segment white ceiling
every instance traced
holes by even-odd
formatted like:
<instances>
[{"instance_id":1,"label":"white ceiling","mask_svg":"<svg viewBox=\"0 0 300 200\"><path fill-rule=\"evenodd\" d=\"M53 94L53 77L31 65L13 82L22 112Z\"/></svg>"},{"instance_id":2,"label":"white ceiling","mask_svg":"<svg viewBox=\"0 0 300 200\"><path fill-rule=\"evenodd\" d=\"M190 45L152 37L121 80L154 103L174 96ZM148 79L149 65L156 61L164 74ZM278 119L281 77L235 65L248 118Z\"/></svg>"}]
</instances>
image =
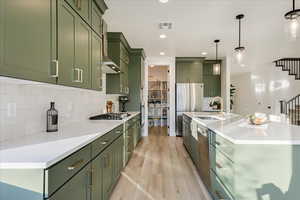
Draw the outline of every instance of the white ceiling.
<instances>
[{"instance_id":1,"label":"white ceiling","mask_svg":"<svg viewBox=\"0 0 300 200\"><path fill-rule=\"evenodd\" d=\"M295 56L299 55L299 40L291 40L285 32L286 25L286 21L283 16L287 11L291 10L292 0L171 0L166 4L159 3L158 0L105 0L109 7L109 9L104 16L109 26L109 31L123 32L132 47L141 48L145 49L147 56L158 56L161 51L165 52L167 56L201 56L202 51L208 52L207 58L215 58L215 44L212 42L216 39L221 39L220 48L220 56L225 57L229 57L233 55L233 49L237 46L238 34L238 24L234 17L241 13L245 14L245 18L242 23L242 45L246 47L246 57L245 61L246 67L242 68L237 66L233 67L233 71L237 73L250 70L265 63L270 62L279 57ZM163 31L159 30L158 25L159 22L173 22L173 30ZM162 33L167 34L168 38L163 40L158 37ZM296 0L299 8L300 6L300 0Z\"/></svg>"}]
</instances>

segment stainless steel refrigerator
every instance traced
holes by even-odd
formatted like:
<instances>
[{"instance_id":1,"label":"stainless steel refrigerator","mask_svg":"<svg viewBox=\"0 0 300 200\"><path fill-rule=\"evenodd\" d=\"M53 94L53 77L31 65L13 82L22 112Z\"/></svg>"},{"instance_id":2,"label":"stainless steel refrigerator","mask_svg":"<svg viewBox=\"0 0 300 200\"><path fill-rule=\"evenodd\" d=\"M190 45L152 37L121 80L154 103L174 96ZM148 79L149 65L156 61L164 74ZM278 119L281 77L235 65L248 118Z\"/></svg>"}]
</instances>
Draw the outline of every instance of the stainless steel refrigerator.
<instances>
[{"instance_id":1,"label":"stainless steel refrigerator","mask_svg":"<svg viewBox=\"0 0 300 200\"><path fill-rule=\"evenodd\" d=\"M183 112L198 112L202 111L204 85L201 83L179 83L177 84L176 85L176 132L177 136L182 136L182 116Z\"/></svg>"}]
</instances>

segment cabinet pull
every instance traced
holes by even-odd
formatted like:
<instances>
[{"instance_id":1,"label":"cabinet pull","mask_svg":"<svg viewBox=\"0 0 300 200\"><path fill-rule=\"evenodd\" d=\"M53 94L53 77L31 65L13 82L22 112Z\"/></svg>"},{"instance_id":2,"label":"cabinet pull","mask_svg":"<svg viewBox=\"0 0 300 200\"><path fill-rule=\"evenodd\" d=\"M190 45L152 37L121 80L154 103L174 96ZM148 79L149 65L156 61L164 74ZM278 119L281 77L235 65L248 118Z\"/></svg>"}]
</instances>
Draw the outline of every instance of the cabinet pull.
<instances>
[{"instance_id":1,"label":"cabinet pull","mask_svg":"<svg viewBox=\"0 0 300 200\"><path fill-rule=\"evenodd\" d=\"M66 168L71 171L75 169L81 165L84 161L82 158L81 160L77 161L71 165Z\"/></svg>"},{"instance_id":2,"label":"cabinet pull","mask_svg":"<svg viewBox=\"0 0 300 200\"><path fill-rule=\"evenodd\" d=\"M216 195L218 196L218 200L225 200L225 198L223 198L223 196L218 192L220 191L215 190Z\"/></svg>"},{"instance_id":3,"label":"cabinet pull","mask_svg":"<svg viewBox=\"0 0 300 200\"><path fill-rule=\"evenodd\" d=\"M116 131L117 134L121 133L121 131Z\"/></svg>"},{"instance_id":4,"label":"cabinet pull","mask_svg":"<svg viewBox=\"0 0 300 200\"><path fill-rule=\"evenodd\" d=\"M219 146L221 145L220 142L215 141L215 144Z\"/></svg>"},{"instance_id":5,"label":"cabinet pull","mask_svg":"<svg viewBox=\"0 0 300 200\"><path fill-rule=\"evenodd\" d=\"M105 145L109 142L107 141L103 141L102 140L101 145Z\"/></svg>"},{"instance_id":6,"label":"cabinet pull","mask_svg":"<svg viewBox=\"0 0 300 200\"><path fill-rule=\"evenodd\" d=\"M51 77L56 78L58 77L59 65L59 61L57 60L52 60L52 63L56 64L55 65L55 72L51 69L53 69L53 67L51 64L50 75Z\"/></svg>"},{"instance_id":7,"label":"cabinet pull","mask_svg":"<svg viewBox=\"0 0 300 200\"><path fill-rule=\"evenodd\" d=\"M82 4L81 0L76 0L76 3L75 3L78 10L81 10L81 4Z\"/></svg>"},{"instance_id":8,"label":"cabinet pull","mask_svg":"<svg viewBox=\"0 0 300 200\"><path fill-rule=\"evenodd\" d=\"M221 166L223 165L221 165L217 162L216 161L216 166L220 169L224 168Z\"/></svg>"},{"instance_id":9,"label":"cabinet pull","mask_svg":"<svg viewBox=\"0 0 300 200\"><path fill-rule=\"evenodd\" d=\"M83 69L81 69L80 72L80 83L83 83Z\"/></svg>"},{"instance_id":10,"label":"cabinet pull","mask_svg":"<svg viewBox=\"0 0 300 200\"><path fill-rule=\"evenodd\" d=\"M81 77L80 79L81 74L80 76L81 72L80 73L81 69L79 68L74 68L74 82L81 82Z\"/></svg>"}]
</instances>

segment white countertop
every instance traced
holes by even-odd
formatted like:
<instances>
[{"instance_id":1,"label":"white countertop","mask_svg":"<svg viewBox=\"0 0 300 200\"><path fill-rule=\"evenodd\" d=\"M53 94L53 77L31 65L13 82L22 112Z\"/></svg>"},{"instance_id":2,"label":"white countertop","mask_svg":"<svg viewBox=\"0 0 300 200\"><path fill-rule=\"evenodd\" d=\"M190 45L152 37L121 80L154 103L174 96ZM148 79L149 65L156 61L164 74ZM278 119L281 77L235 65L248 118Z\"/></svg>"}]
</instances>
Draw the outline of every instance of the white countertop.
<instances>
[{"instance_id":1,"label":"white countertop","mask_svg":"<svg viewBox=\"0 0 300 200\"><path fill-rule=\"evenodd\" d=\"M39 135L28 136L14 141L8 141L1 143L0 152L0 169L16 169L20 168L25 169L43 169L47 168L66 157L110 131L122 124L126 121L139 114L138 112L130 112L131 116L123 120L96 120L92 121L87 119L86 121L74 124L70 124L70 126L60 127L59 132L51 133L44 132Z\"/></svg>"},{"instance_id":2,"label":"white countertop","mask_svg":"<svg viewBox=\"0 0 300 200\"><path fill-rule=\"evenodd\" d=\"M197 118L200 114L201 116L210 115L217 115L214 113L207 113L199 112L195 113L187 112L183 114L185 114L191 118L198 123L201 124L211 130L228 140L235 144L263 144L286 145L300 145L300 126L297 126L289 124L285 121L279 118L271 117L269 122L267 124L258 126L250 125L245 117L235 114L224 115L225 120L202 120Z\"/></svg>"}]
</instances>

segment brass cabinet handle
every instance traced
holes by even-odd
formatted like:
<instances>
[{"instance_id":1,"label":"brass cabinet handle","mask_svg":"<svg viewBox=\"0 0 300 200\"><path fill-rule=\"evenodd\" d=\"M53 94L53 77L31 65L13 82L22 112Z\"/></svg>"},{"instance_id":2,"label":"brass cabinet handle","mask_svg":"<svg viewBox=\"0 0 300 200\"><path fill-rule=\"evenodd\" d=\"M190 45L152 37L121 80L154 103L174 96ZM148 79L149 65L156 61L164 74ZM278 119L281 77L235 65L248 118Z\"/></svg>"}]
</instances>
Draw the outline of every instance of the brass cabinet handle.
<instances>
[{"instance_id":1,"label":"brass cabinet handle","mask_svg":"<svg viewBox=\"0 0 300 200\"><path fill-rule=\"evenodd\" d=\"M81 10L82 1L80 0L76 0L76 3L75 3L78 10Z\"/></svg>"},{"instance_id":2,"label":"brass cabinet handle","mask_svg":"<svg viewBox=\"0 0 300 200\"><path fill-rule=\"evenodd\" d=\"M77 161L71 165L66 168L71 171L74 170L80 166L84 161L82 158L81 160Z\"/></svg>"},{"instance_id":3,"label":"brass cabinet handle","mask_svg":"<svg viewBox=\"0 0 300 200\"><path fill-rule=\"evenodd\" d=\"M52 67L54 66L51 65L50 73L50 77L56 78L60 75L58 74L59 70L59 61L57 60L52 60L52 63L56 64L55 65L55 71L53 74Z\"/></svg>"},{"instance_id":4,"label":"brass cabinet handle","mask_svg":"<svg viewBox=\"0 0 300 200\"><path fill-rule=\"evenodd\" d=\"M216 195L218 196L218 200L225 200L225 198L218 192L220 191L215 190Z\"/></svg>"},{"instance_id":5,"label":"brass cabinet handle","mask_svg":"<svg viewBox=\"0 0 300 200\"><path fill-rule=\"evenodd\" d=\"M101 141L101 145L106 145L108 142L109 141Z\"/></svg>"},{"instance_id":6,"label":"brass cabinet handle","mask_svg":"<svg viewBox=\"0 0 300 200\"><path fill-rule=\"evenodd\" d=\"M222 169L223 168L222 165L217 162L216 163L216 167L219 167L217 168Z\"/></svg>"},{"instance_id":7,"label":"brass cabinet handle","mask_svg":"<svg viewBox=\"0 0 300 200\"><path fill-rule=\"evenodd\" d=\"M73 78L74 76L74 82L80 82L81 81L80 78L80 73L81 69L79 68L74 68L74 73Z\"/></svg>"},{"instance_id":8,"label":"brass cabinet handle","mask_svg":"<svg viewBox=\"0 0 300 200\"><path fill-rule=\"evenodd\" d=\"M221 143L217 141L215 141L215 144L219 146L221 145Z\"/></svg>"}]
</instances>

